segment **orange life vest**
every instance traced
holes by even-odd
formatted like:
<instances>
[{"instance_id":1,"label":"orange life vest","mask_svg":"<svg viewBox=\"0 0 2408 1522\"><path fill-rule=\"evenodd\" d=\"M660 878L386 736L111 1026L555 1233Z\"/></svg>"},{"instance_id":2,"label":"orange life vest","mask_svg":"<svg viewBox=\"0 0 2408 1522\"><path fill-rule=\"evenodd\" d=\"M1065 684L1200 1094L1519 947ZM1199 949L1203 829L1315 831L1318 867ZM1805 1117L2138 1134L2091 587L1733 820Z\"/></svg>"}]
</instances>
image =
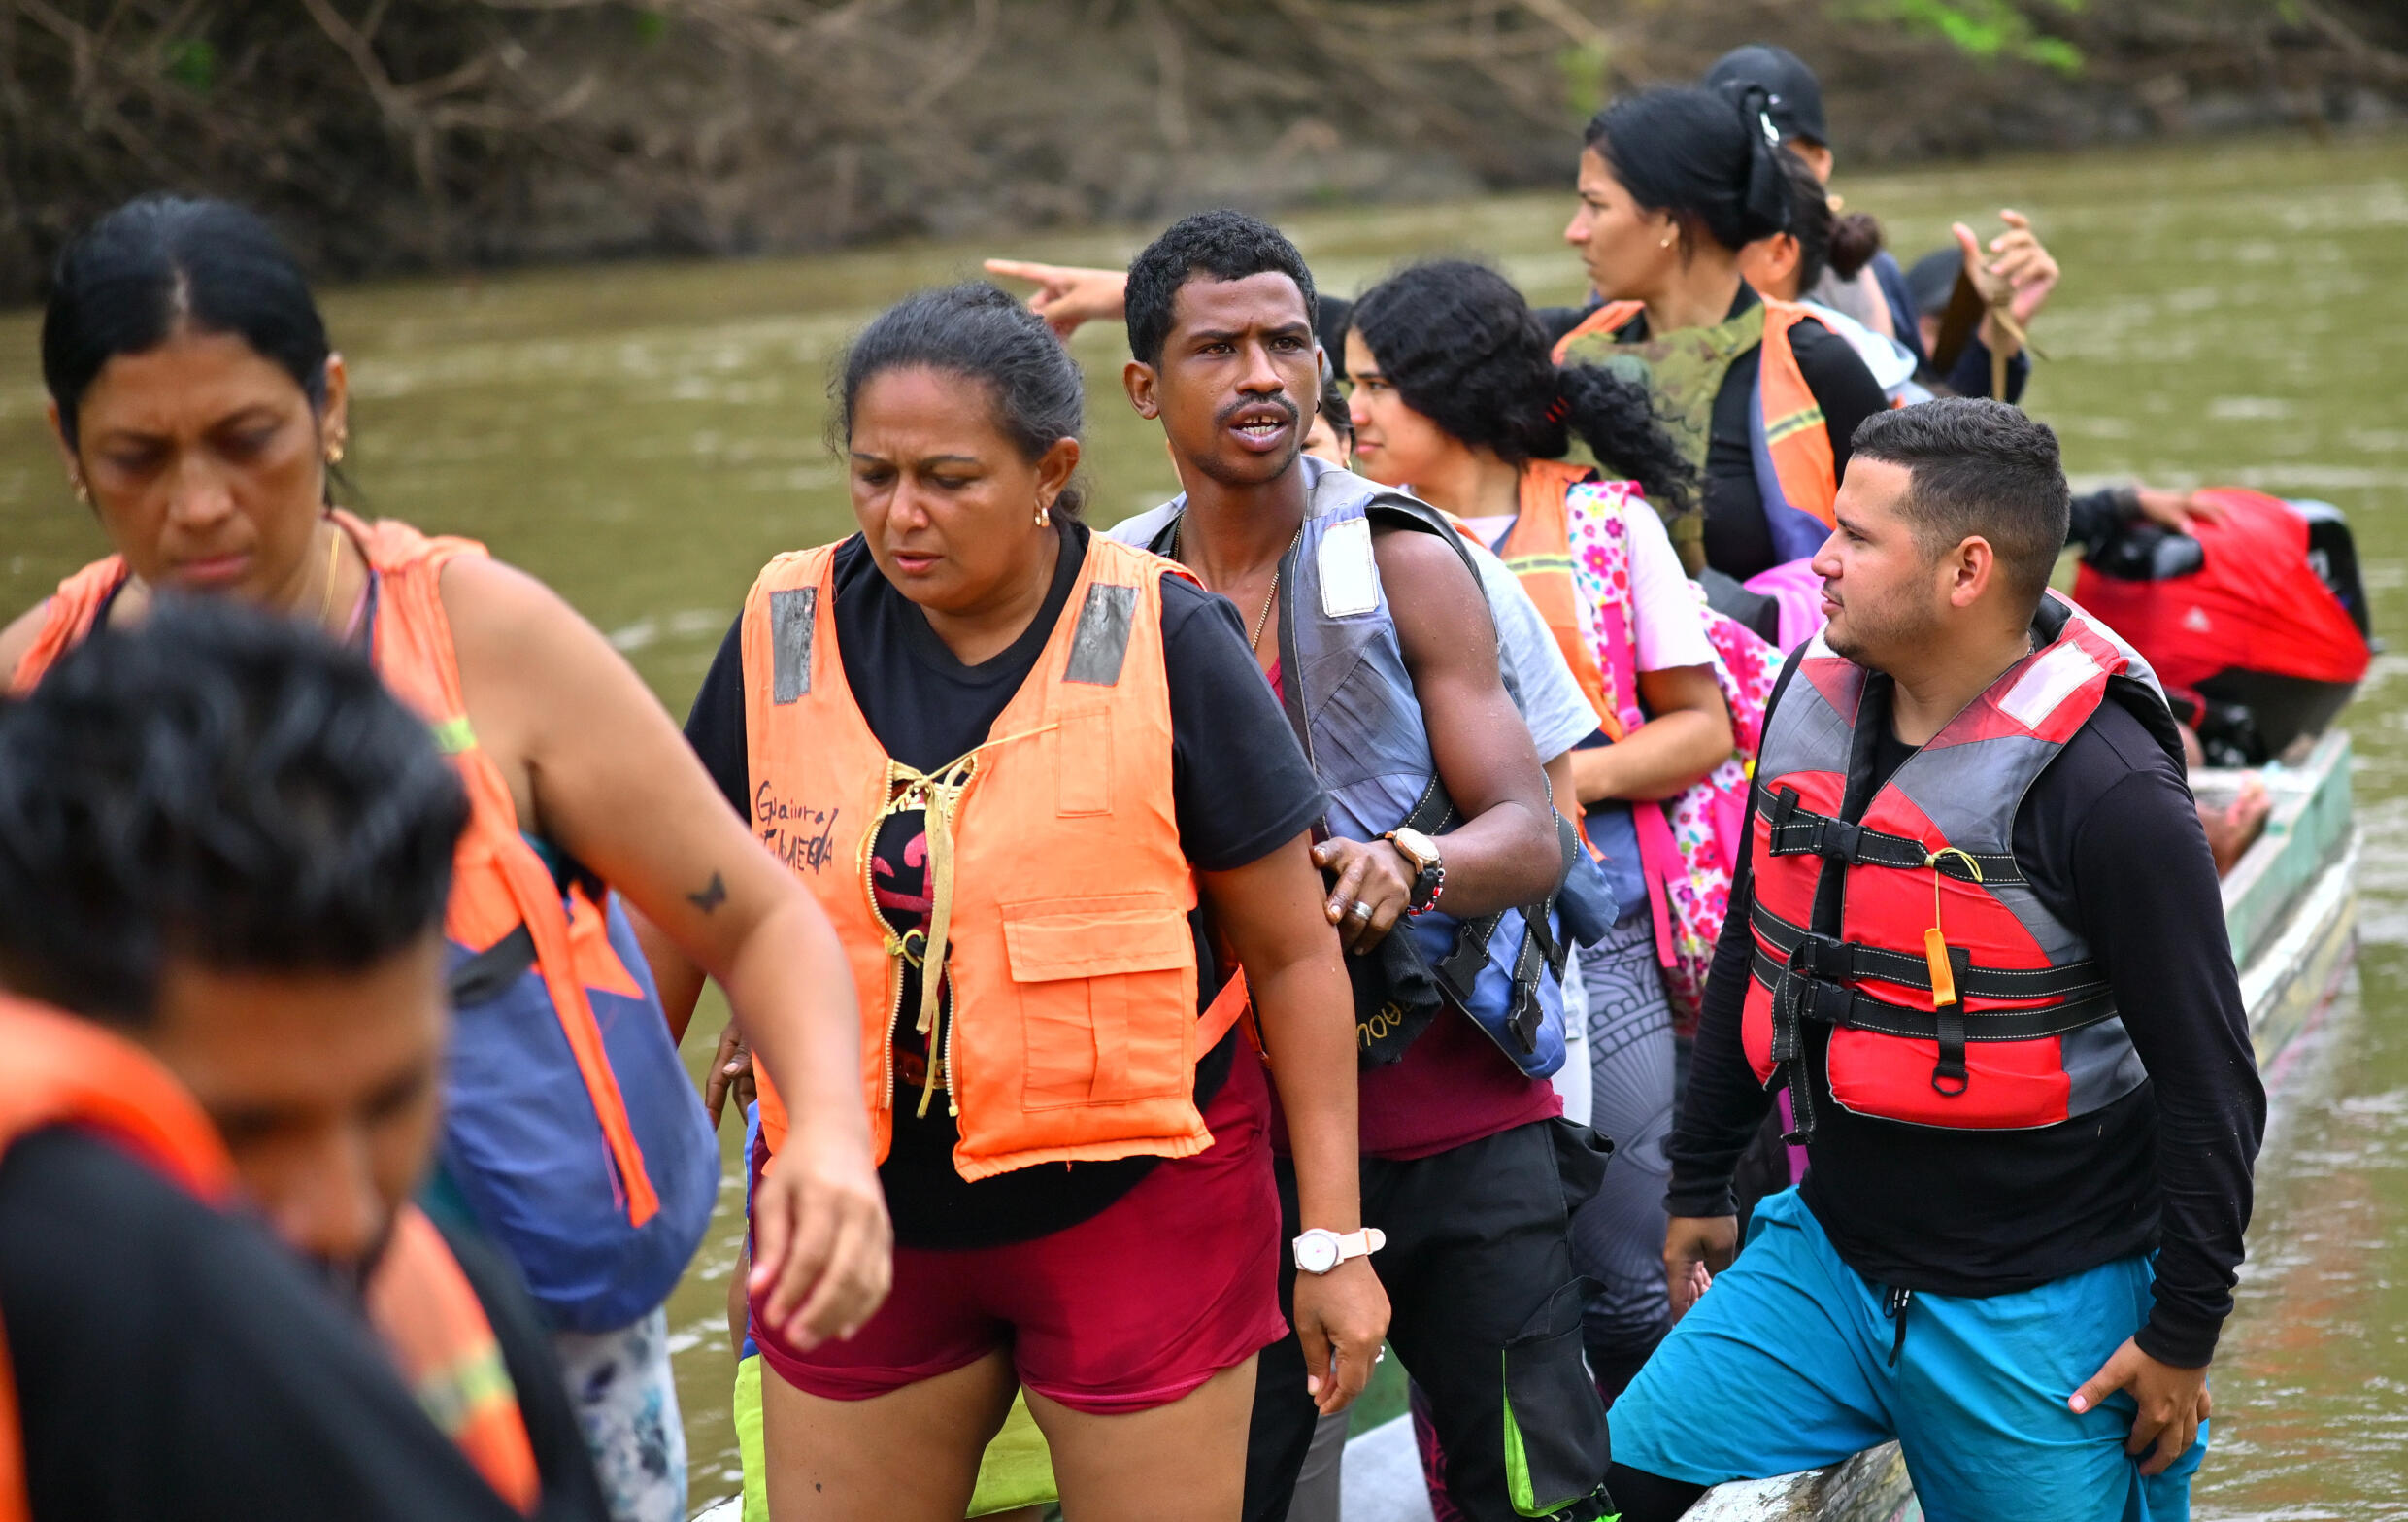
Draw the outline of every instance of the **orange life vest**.
<instances>
[{"instance_id":1,"label":"orange life vest","mask_svg":"<svg viewBox=\"0 0 2408 1522\"><path fill-rule=\"evenodd\" d=\"M180 1083L144 1050L89 1022L0 994L0 1156L33 1131L71 1125L98 1133L206 1203L221 1206L233 1194L234 1172L216 1131ZM483 1306L438 1232L414 1208L405 1208L366 1293L372 1321L423 1404L498 1493L530 1515L539 1498L538 1472L516 1397ZM28 1522L18 1401L0 1330L0 1522ZM452 1389L475 1393L473 1402L449 1398Z\"/></svg>"},{"instance_id":2,"label":"orange life vest","mask_svg":"<svg viewBox=\"0 0 2408 1522\"><path fill-rule=\"evenodd\" d=\"M100 1133L198 1198L215 1204L231 1194L233 1170L214 1128L179 1083L147 1053L90 1023L0 994L0 1156L26 1134L54 1126L79 1125ZM0 1522L29 1522L19 1406L4 1330L0 1328Z\"/></svg>"},{"instance_id":3,"label":"orange life vest","mask_svg":"<svg viewBox=\"0 0 2408 1522\"><path fill-rule=\"evenodd\" d=\"M1573 488L1596 476L1594 468L1558 460L1530 460L1520 471L1518 515L1495 553L1519 579L1543 618L1608 737L1620 741L1623 729L1581 620L1570 548L1566 496Z\"/></svg>"},{"instance_id":4,"label":"orange life vest","mask_svg":"<svg viewBox=\"0 0 2408 1522\"><path fill-rule=\"evenodd\" d=\"M1785 504L1812 515L1827 527L1835 524L1836 467L1823 411L1799 368L1789 337L1791 326L1812 315L1794 303L1766 298L1756 394L1762 447L1768 457L1774 482ZM1643 303L1623 300L1604 303L1555 344L1553 355L1559 364L1578 340L1600 335L1610 341L1613 334L1641 314Z\"/></svg>"},{"instance_id":5,"label":"orange life vest","mask_svg":"<svg viewBox=\"0 0 2408 1522\"><path fill-rule=\"evenodd\" d=\"M446 926L447 938L473 952L492 946L524 925L533 938L536 960L623 1186L629 1223L641 1228L660 1206L585 992L588 980L603 988L629 981L610 950L602 916L590 908L571 918L550 869L521 835L509 784L489 755L478 746L467 716L448 617L439 592L442 567L454 557L485 555L483 545L463 538L427 536L397 521L367 523L338 509L331 516L359 546L379 580L372 646L379 673L392 692L429 722L443 750L451 755L471 797L472 817L457 849ZM36 640L12 673L12 691L26 692L65 654L83 641L128 574L123 559L112 555L64 580L48 602Z\"/></svg>"},{"instance_id":6,"label":"orange life vest","mask_svg":"<svg viewBox=\"0 0 2408 1522\"><path fill-rule=\"evenodd\" d=\"M1162 578L1187 574L1169 560L1094 535L1062 616L1029 675L979 748L929 777L892 761L871 730L847 682L834 622L834 545L779 556L761 573L748 596L741 631L754 832L815 893L845 943L861 1001L862 1088L882 1162L893 1135L893 1037L907 964L934 961L950 993L950 1014L936 1006L934 968L922 993L932 1072L941 1065L960 1132L953 1161L971 1181L1042 1163L1196 1155L1213 1142L1191 1094L1198 1058L1228 1031L1245 1001L1243 978L1234 975L1200 1021L1194 945L1187 915L1198 900L1192 870L1180 846L1173 789L1173 732L1160 629ZM925 812L931 906L925 932L895 940L869 896L872 851L883 817L905 807ZM774 1153L786 1133L786 1107L764 1078L760 1095L764 1137Z\"/></svg>"}]
</instances>

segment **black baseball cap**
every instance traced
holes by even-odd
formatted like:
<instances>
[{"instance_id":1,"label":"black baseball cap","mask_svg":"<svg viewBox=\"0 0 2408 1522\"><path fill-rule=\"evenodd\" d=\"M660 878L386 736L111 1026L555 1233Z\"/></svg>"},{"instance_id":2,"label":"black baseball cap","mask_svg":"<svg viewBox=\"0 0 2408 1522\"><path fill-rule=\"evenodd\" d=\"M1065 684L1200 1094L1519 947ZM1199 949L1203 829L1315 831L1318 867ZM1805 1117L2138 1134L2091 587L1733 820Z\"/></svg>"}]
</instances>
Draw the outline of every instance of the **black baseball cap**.
<instances>
[{"instance_id":1,"label":"black baseball cap","mask_svg":"<svg viewBox=\"0 0 2408 1522\"><path fill-rule=\"evenodd\" d=\"M1782 48L1758 44L1734 49L1714 63L1703 78L1705 87L1735 95L1749 85L1763 88L1768 98L1768 117L1784 139L1801 138L1823 146L1829 144L1818 77L1797 56Z\"/></svg>"},{"instance_id":2,"label":"black baseball cap","mask_svg":"<svg viewBox=\"0 0 2408 1522\"><path fill-rule=\"evenodd\" d=\"M1946 310L1953 296L1957 278L1963 267L1961 250L1952 244L1921 256L1906 272L1907 286L1919 314L1936 317Z\"/></svg>"}]
</instances>

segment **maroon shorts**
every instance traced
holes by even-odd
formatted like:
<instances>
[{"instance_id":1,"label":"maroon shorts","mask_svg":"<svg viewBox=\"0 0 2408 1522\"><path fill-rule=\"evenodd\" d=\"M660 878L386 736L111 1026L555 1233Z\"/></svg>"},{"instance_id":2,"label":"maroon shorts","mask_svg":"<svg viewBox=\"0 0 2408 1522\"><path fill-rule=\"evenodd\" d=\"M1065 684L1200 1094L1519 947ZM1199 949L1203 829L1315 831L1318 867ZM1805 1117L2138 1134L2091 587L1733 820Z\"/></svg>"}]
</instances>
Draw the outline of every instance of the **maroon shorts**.
<instances>
[{"instance_id":1,"label":"maroon shorts","mask_svg":"<svg viewBox=\"0 0 2408 1522\"><path fill-rule=\"evenodd\" d=\"M1267 1137L1268 1090L1262 1067L1242 1049L1227 1079L1204 1112L1215 1144L1195 1157L1162 1162L1115 1204L1085 1222L1026 1242L968 1250L894 1249L892 1292L856 1336L799 1352L766 1330L755 1306L752 1332L765 1364L789 1385L822 1399L864 1401L964 1367L998 1349L1009 1349L1021 1385L1064 1405L1090 1414L1123 1414L1169 1404L1287 1335L1278 1304L1280 1212Z\"/></svg>"}]
</instances>

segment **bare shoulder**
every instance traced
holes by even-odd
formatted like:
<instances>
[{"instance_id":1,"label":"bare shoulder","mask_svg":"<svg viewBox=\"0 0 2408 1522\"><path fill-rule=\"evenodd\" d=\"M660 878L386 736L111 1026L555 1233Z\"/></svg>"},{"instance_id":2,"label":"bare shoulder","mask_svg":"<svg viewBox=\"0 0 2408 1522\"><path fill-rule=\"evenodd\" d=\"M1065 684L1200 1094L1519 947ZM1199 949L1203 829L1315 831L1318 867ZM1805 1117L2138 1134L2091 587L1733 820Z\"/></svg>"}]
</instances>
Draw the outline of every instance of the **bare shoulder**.
<instances>
[{"instance_id":1,"label":"bare shoulder","mask_svg":"<svg viewBox=\"0 0 2408 1522\"><path fill-rule=\"evenodd\" d=\"M530 644L540 647L595 636L584 619L560 596L536 577L510 564L482 556L462 555L444 564L440 585L445 611L452 626L454 643L465 661L473 652L526 655Z\"/></svg>"},{"instance_id":2,"label":"bare shoulder","mask_svg":"<svg viewBox=\"0 0 2408 1522\"><path fill-rule=\"evenodd\" d=\"M1481 584L1462 552L1434 533L1404 527L1375 527L1372 550L1394 622L1408 641L1425 629L1433 639L1466 639L1475 628L1492 644L1494 632Z\"/></svg>"}]
</instances>

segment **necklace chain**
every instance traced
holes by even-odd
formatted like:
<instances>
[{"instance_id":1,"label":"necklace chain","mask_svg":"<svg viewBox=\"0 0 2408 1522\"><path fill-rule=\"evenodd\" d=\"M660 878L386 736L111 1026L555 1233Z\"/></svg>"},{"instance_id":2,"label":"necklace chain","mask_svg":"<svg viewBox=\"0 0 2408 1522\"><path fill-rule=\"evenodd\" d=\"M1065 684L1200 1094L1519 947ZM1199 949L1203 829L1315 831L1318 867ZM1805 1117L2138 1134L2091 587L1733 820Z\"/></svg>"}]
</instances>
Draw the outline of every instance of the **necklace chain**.
<instances>
[{"instance_id":1,"label":"necklace chain","mask_svg":"<svg viewBox=\"0 0 2408 1522\"><path fill-rule=\"evenodd\" d=\"M1276 600L1281 579L1281 570L1288 554L1292 554L1300 542L1302 527L1300 524L1287 551L1283 553L1280 564L1275 566L1262 607L1252 626L1249 643L1251 651L1258 651L1259 642ZM1184 564L1184 532L1185 517L1184 512L1174 524L1172 558Z\"/></svg>"}]
</instances>

